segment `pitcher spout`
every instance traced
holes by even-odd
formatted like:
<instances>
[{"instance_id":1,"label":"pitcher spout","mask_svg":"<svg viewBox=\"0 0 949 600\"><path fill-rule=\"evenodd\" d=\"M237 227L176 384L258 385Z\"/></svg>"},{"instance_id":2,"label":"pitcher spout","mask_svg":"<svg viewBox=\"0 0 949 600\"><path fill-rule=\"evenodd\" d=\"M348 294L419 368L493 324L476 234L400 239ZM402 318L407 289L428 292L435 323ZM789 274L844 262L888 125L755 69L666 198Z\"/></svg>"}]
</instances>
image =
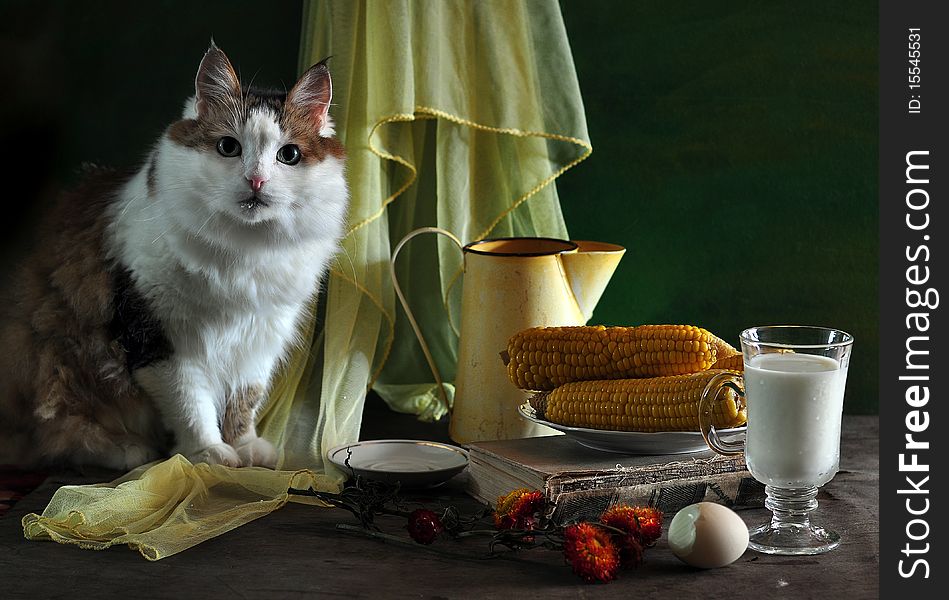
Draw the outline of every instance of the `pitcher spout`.
<instances>
[{"instance_id":1,"label":"pitcher spout","mask_svg":"<svg viewBox=\"0 0 949 600\"><path fill-rule=\"evenodd\" d=\"M594 310L626 250L621 246L609 243L589 241L574 241L579 247L576 252L563 254L560 256L568 282L585 322L591 318Z\"/></svg>"}]
</instances>

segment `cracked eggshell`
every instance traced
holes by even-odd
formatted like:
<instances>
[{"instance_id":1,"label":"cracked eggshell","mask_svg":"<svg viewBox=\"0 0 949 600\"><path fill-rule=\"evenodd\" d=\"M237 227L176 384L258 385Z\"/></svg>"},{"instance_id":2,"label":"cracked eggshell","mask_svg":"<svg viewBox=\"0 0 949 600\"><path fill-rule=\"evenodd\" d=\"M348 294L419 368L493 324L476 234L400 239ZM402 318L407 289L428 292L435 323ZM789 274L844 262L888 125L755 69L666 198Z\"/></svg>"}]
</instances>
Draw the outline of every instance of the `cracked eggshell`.
<instances>
[{"instance_id":1,"label":"cracked eggshell","mask_svg":"<svg viewBox=\"0 0 949 600\"><path fill-rule=\"evenodd\" d=\"M749 540L749 532L741 518L732 510L722 505L706 502L701 502L689 506L679 511L671 521L668 531L668 543L674 554L685 563L698 568L716 568L725 566L740 558L747 548Z\"/></svg>"}]
</instances>

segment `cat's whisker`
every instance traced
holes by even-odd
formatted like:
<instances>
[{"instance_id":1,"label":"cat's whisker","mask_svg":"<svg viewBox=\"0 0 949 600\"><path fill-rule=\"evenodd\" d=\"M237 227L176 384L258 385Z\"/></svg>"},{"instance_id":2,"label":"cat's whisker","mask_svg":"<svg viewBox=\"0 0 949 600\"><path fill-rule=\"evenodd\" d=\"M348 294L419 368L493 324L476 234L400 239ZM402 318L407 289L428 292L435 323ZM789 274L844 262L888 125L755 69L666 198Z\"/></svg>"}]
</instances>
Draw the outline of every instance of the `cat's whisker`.
<instances>
[{"instance_id":1,"label":"cat's whisker","mask_svg":"<svg viewBox=\"0 0 949 600\"><path fill-rule=\"evenodd\" d=\"M242 88L245 104L246 104L247 98L251 88L253 87L257 76L259 73L259 68L252 76L248 85Z\"/></svg>"},{"instance_id":2,"label":"cat's whisker","mask_svg":"<svg viewBox=\"0 0 949 600\"><path fill-rule=\"evenodd\" d=\"M153 203L140 209L138 214L142 216L132 221L142 223L162 219L167 217L167 212L166 208L158 203ZM155 213L153 216L144 216L149 209Z\"/></svg>"},{"instance_id":3,"label":"cat's whisker","mask_svg":"<svg viewBox=\"0 0 949 600\"><path fill-rule=\"evenodd\" d=\"M134 194L136 195L131 195L125 203L121 211L117 214L117 218L122 218L128 211L133 204L138 201L143 199L147 199L147 195Z\"/></svg>"},{"instance_id":4,"label":"cat's whisker","mask_svg":"<svg viewBox=\"0 0 949 600\"><path fill-rule=\"evenodd\" d=\"M134 221L138 223L143 223L158 220L163 218L167 215L162 214L161 215L157 215L153 217L146 218L140 219L135 219Z\"/></svg>"},{"instance_id":5,"label":"cat's whisker","mask_svg":"<svg viewBox=\"0 0 949 600\"><path fill-rule=\"evenodd\" d=\"M211 213L208 217L195 233L193 235L197 238L203 230L206 225L216 216L215 213Z\"/></svg>"},{"instance_id":6,"label":"cat's whisker","mask_svg":"<svg viewBox=\"0 0 949 600\"><path fill-rule=\"evenodd\" d=\"M170 231L174 228L174 224L171 224L161 233L155 238L151 241L151 244L155 244L157 242Z\"/></svg>"}]
</instances>

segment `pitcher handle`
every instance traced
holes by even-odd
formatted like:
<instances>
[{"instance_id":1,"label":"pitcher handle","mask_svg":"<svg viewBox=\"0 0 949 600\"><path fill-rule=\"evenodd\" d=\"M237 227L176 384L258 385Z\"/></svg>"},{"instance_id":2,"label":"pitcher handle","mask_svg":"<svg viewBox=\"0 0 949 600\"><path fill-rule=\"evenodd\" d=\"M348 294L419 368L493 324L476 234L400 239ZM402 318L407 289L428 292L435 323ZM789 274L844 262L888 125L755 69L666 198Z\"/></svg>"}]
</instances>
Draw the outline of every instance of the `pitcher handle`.
<instances>
[{"instance_id":1,"label":"pitcher handle","mask_svg":"<svg viewBox=\"0 0 949 600\"><path fill-rule=\"evenodd\" d=\"M709 447L718 454L727 455L737 455L744 452L744 440L738 441L730 441L720 438L714 427L712 415L714 404L718 399L724 388L729 388L737 393L742 402L746 401L745 396L741 383L741 377L735 373L725 372L714 375L703 391L698 408L698 419L702 435Z\"/></svg>"},{"instance_id":2,"label":"pitcher handle","mask_svg":"<svg viewBox=\"0 0 949 600\"><path fill-rule=\"evenodd\" d=\"M390 273L394 289L409 322L419 342L424 355L432 373L446 407L450 416L452 409L444 388L443 380L421 331L397 280L395 265L397 257L404 245L416 236L427 233L436 233L447 237L463 251L463 244L455 235L444 229L437 227L422 227L407 234L394 248L390 261Z\"/></svg>"}]
</instances>

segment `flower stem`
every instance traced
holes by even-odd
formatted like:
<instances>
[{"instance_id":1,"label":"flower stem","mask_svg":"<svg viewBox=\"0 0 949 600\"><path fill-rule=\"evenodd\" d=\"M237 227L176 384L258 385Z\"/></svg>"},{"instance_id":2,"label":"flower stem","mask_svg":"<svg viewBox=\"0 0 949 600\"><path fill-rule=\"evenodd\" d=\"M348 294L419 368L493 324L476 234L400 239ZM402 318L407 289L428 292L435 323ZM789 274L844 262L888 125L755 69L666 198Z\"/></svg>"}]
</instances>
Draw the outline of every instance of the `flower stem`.
<instances>
[{"instance_id":1,"label":"flower stem","mask_svg":"<svg viewBox=\"0 0 949 600\"><path fill-rule=\"evenodd\" d=\"M367 530L361 527L342 523L337 523L336 528L342 531L397 544L446 556L468 560L483 560L491 557L490 555L474 556L470 554L451 551L443 548L424 545L405 539L401 537L377 531Z\"/></svg>"},{"instance_id":2,"label":"flower stem","mask_svg":"<svg viewBox=\"0 0 949 600\"><path fill-rule=\"evenodd\" d=\"M454 537L458 538L478 536L493 536L497 534L497 530L491 529L483 529L481 530L472 530L464 531L457 533Z\"/></svg>"}]
</instances>

